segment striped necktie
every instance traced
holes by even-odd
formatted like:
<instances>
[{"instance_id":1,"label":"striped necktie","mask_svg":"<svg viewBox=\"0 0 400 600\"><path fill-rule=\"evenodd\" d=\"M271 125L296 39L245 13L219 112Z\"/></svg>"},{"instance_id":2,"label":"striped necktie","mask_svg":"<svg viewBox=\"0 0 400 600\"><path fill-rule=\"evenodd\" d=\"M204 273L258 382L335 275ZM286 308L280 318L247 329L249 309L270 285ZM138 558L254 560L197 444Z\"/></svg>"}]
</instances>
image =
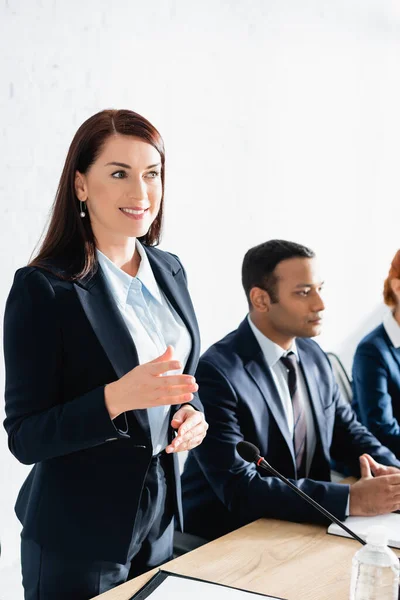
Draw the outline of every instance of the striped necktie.
<instances>
[{"instance_id":1,"label":"striped necktie","mask_svg":"<svg viewBox=\"0 0 400 600\"><path fill-rule=\"evenodd\" d=\"M304 404L299 389L299 365L296 356L293 352L289 352L286 356L282 356L280 359L288 371L288 385L293 407L293 420L294 424L293 433L293 440L297 472L297 479L302 478L306 476L306 440L307 432L306 417L304 409Z\"/></svg>"}]
</instances>

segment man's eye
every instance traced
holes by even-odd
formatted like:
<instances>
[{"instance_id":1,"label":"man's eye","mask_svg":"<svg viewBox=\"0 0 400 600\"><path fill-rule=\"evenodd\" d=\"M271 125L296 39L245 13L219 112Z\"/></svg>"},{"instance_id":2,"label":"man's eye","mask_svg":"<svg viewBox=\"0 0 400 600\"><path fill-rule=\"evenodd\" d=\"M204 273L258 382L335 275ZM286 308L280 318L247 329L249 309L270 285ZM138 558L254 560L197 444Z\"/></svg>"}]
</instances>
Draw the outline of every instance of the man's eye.
<instances>
[{"instance_id":1,"label":"man's eye","mask_svg":"<svg viewBox=\"0 0 400 600\"><path fill-rule=\"evenodd\" d=\"M308 291L303 290L303 291L298 292L298 294L304 297L309 295L309 291L307 290Z\"/></svg>"},{"instance_id":2,"label":"man's eye","mask_svg":"<svg viewBox=\"0 0 400 600\"><path fill-rule=\"evenodd\" d=\"M112 173L112 177L117 179L121 179L126 177L126 172L122 170Z\"/></svg>"}]
</instances>

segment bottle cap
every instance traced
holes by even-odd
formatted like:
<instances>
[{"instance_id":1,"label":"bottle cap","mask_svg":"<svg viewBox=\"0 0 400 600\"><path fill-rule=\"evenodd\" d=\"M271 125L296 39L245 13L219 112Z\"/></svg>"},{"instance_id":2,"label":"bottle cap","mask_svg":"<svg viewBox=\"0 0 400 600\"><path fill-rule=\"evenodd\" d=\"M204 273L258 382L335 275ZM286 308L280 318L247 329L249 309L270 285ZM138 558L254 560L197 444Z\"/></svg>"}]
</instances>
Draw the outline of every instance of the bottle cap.
<instances>
[{"instance_id":1,"label":"bottle cap","mask_svg":"<svg viewBox=\"0 0 400 600\"><path fill-rule=\"evenodd\" d=\"M389 536L389 532L387 528L379 525L375 525L368 530L366 538L368 544L379 546L383 546L387 545L388 540Z\"/></svg>"}]
</instances>

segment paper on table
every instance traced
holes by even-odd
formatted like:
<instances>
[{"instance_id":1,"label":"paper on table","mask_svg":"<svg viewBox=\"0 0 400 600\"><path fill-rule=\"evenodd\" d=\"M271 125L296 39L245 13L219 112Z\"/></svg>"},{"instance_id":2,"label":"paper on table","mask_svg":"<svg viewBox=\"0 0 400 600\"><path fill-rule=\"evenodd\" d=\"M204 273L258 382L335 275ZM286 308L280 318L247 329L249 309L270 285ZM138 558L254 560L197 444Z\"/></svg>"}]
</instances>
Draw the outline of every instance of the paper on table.
<instances>
[{"instance_id":1,"label":"paper on table","mask_svg":"<svg viewBox=\"0 0 400 600\"><path fill-rule=\"evenodd\" d=\"M254 600L257 598L264 598L272 600L283 600L278 598L270 596L223 586L209 582L180 576L174 576L172 574L162 581L159 586L153 589L148 597L152 600L164 600L167 598L190 598L193 600L199 600L205 598L208 600Z\"/></svg>"},{"instance_id":2,"label":"paper on table","mask_svg":"<svg viewBox=\"0 0 400 600\"><path fill-rule=\"evenodd\" d=\"M390 513L383 515L379 515L371 517L347 517L344 522L349 529L350 529L360 537L365 540L368 531L372 526L381 525L388 529L389 535L388 545L396 548L400 548L400 514L396 513ZM333 522L328 529L328 533L345 537L352 537Z\"/></svg>"}]
</instances>

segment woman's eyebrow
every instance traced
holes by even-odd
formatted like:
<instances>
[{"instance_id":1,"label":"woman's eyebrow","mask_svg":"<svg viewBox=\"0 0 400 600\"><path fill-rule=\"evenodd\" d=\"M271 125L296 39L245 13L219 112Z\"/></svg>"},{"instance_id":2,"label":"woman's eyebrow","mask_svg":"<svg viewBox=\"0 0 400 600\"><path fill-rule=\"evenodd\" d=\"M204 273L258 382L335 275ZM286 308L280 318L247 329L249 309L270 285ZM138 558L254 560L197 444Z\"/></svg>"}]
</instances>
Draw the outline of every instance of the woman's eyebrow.
<instances>
[{"instance_id":1,"label":"woman's eyebrow","mask_svg":"<svg viewBox=\"0 0 400 600\"><path fill-rule=\"evenodd\" d=\"M116 166L120 166L121 167L130 169L131 168L128 164L120 162L110 162L105 165L106 166L112 165Z\"/></svg>"},{"instance_id":2,"label":"woman's eyebrow","mask_svg":"<svg viewBox=\"0 0 400 600\"><path fill-rule=\"evenodd\" d=\"M114 161L106 164L105 166L111 166L109 165L117 166L129 169L131 168L131 166L125 163ZM146 167L146 170L160 166L161 163L156 163Z\"/></svg>"}]
</instances>

